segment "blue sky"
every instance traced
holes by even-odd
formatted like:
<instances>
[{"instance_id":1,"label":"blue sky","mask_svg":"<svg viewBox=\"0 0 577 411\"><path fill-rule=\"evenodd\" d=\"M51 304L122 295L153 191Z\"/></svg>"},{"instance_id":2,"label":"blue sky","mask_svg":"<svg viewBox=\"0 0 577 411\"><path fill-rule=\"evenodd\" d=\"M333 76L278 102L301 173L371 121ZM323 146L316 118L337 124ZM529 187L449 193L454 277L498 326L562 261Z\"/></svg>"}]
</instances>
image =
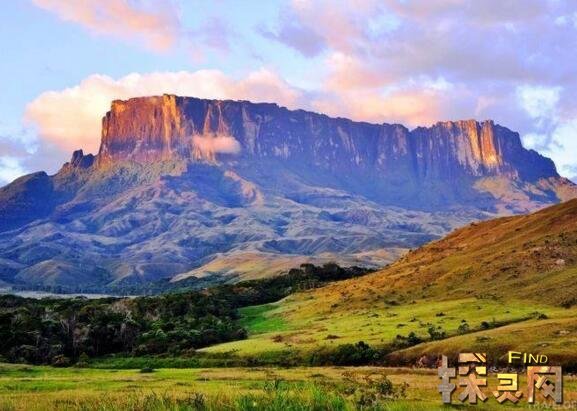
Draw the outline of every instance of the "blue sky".
<instances>
[{"instance_id":1,"label":"blue sky","mask_svg":"<svg viewBox=\"0 0 577 411\"><path fill-rule=\"evenodd\" d=\"M22 174L43 169L53 174L76 147L95 152L99 142L99 124L112 99L165 92L211 98L228 98L271 101L293 108L302 108L374 122L400 122L409 126L428 125L440 120L475 118L481 120L490 118L521 133L525 145L553 158L562 174L575 180L577 168L577 2L558 0L469 1L465 0L288 0L284 1L188 0L24 0L3 2L0 29L2 99L0 109L0 183L5 183Z\"/></svg>"}]
</instances>

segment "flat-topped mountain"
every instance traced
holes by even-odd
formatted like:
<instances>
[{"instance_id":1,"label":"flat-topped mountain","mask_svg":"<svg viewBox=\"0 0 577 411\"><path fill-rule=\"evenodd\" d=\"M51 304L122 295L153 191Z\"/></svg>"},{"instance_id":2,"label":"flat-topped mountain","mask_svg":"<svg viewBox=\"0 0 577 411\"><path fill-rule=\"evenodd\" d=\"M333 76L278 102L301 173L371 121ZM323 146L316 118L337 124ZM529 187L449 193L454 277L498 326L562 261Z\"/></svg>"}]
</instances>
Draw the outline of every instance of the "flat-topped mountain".
<instances>
[{"instance_id":1,"label":"flat-topped mountain","mask_svg":"<svg viewBox=\"0 0 577 411\"><path fill-rule=\"evenodd\" d=\"M274 104L211 100L168 95L115 101L103 120L101 147L96 156L77 151L55 176L37 173L18 179L0 190L0 279L8 284L101 287L107 284L212 275L233 279L247 275L267 275L308 260L379 265L396 258L404 249L420 245L472 220L483 219L498 214L522 213L577 196L576 185L559 176L552 161L523 147L518 134L491 121L440 122L431 127L409 130L401 125L363 123L300 110L292 111Z\"/></svg>"},{"instance_id":2,"label":"flat-topped mountain","mask_svg":"<svg viewBox=\"0 0 577 411\"><path fill-rule=\"evenodd\" d=\"M165 95L161 97L134 98L127 101L113 101L112 108L103 119L102 142L98 157L99 164L128 160L143 161L155 161L178 157L214 161L216 152L236 154L239 158L266 159L271 157L287 163L310 161L319 167L335 170L346 167L357 172L361 170L376 170L393 175L402 166L407 178L425 179L462 174L477 176L505 174L518 176L549 177L557 176L553 163L531 151L524 150L517 134L487 121L480 124L473 120L438 123L431 128L420 128L412 132L400 125L360 123L303 111L290 111L273 104L255 104L247 102L202 100ZM539 170L531 170L531 166L538 166Z\"/></svg>"},{"instance_id":3,"label":"flat-topped mountain","mask_svg":"<svg viewBox=\"0 0 577 411\"><path fill-rule=\"evenodd\" d=\"M553 162L534 151L524 149L518 134L490 121L479 123L473 120L450 122L440 122L429 128L420 127L412 131L401 125L363 123L304 111L291 111L273 104L254 104L249 102L204 100L166 95L161 97L147 97L113 102L111 111L103 118L102 143L96 162L100 168L121 161L154 162L171 159L188 159L211 162L220 161L244 162L246 166L271 161L280 166L301 170L308 177L321 173L329 175L328 185L354 191L386 204L416 207L427 209L471 202L477 207L489 209L497 202L483 194L492 189L484 186L473 187L481 178L502 177L510 180L538 185L541 191L528 195L526 207L533 208L532 202L553 203L567 184L557 173Z\"/></svg>"}]
</instances>

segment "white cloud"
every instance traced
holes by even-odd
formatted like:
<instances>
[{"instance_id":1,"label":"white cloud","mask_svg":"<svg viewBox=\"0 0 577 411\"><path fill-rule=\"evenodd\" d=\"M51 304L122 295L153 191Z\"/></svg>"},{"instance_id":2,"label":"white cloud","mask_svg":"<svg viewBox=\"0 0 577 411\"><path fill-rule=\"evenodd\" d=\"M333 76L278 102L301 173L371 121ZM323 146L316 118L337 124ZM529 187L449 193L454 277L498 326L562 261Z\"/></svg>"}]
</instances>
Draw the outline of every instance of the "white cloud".
<instances>
[{"instance_id":1,"label":"white cloud","mask_svg":"<svg viewBox=\"0 0 577 411\"><path fill-rule=\"evenodd\" d=\"M558 125L551 134L547 147L543 150L543 154L549 156L554 160L560 174L570 177L576 177L577 153L577 118Z\"/></svg>"},{"instance_id":2,"label":"white cloud","mask_svg":"<svg viewBox=\"0 0 577 411\"><path fill-rule=\"evenodd\" d=\"M180 22L175 4L169 0L163 0L136 2L125 0L33 0L34 4L41 8L56 14L63 20L80 24L94 34L120 37L127 40L134 40L142 42L145 46L156 51L165 51L173 47L177 40L180 30Z\"/></svg>"},{"instance_id":3,"label":"white cloud","mask_svg":"<svg viewBox=\"0 0 577 411\"><path fill-rule=\"evenodd\" d=\"M543 149L547 147L549 140L548 136L543 134L535 133L526 133L522 138L523 143L525 147L529 149L533 149L537 151L543 151Z\"/></svg>"},{"instance_id":4,"label":"white cloud","mask_svg":"<svg viewBox=\"0 0 577 411\"><path fill-rule=\"evenodd\" d=\"M40 138L55 145L63 150L70 151L81 148L88 152L97 152L100 140L101 120L103 116L109 109L112 100L143 96L170 94L202 98L250 100L260 102L275 102L293 108L298 108L301 96L301 92L282 80L277 74L265 69L249 73L246 77L239 80L234 79L217 70L202 70L194 72L161 72L145 74L133 73L118 79L102 75L91 75L76 86L57 91L49 91L42 94L26 106L25 121L36 128Z\"/></svg>"},{"instance_id":5,"label":"white cloud","mask_svg":"<svg viewBox=\"0 0 577 411\"><path fill-rule=\"evenodd\" d=\"M192 140L194 148L199 151L201 158L214 158L214 155L218 153L233 154L239 153L241 149L241 145L234 137L227 135L195 135Z\"/></svg>"},{"instance_id":6,"label":"white cloud","mask_svg":"<svg viewBox=\"0 0 577 411\"><path fill-rule=\"evenodd\" d=\"M539 120L552 120L555 118L562 88L560 87L551 87L524 85L517 88L517 94L521 107L533 118Z\"/></svg>"},{"instance_id":7,"label":"white cloud","mask_svg":"<svg viewBox=\"0 0 577 411\"><path fill-rule=\"evenodd\" d=\"M7 156L0 156L0 184L4 185L25 174L25 171L22 167L18 159L13 157Z\"/></svg>"},{"instance_id":8,"label":"white cloud","mask_svg":"<svg viewBox=\"0 0 577 411\"><path fill-rule=\"evenodd\" d=\"M551 158L555 163L560 174L574 179L577 163L577 118L566 118L561 115L560 103L562 87L522 86L517 89L517 95L520 105L534 121L533 127L535 131L527 133L523 136L523 142L529 148L534 149Z\"/></svg>"},{"instance_id":9,"label":"white cloud","mask_svg":"<svg viewBox=\"0 0 577 411\"><path fill-rule=\"evenodd\" d=\"M191 57L195 61L203 61L208 49L224 52L228 52L235 33L230 23L218 16L206 17L206 22L195 27L185 27L181 18L182 13L178 0L32 0L33 4L42 9L54 14L64 21L77 24L95 36L113 37L129 43L134 43L152 51L163 53L174 50L180 45Z\"/></svg>"}]
</instances>

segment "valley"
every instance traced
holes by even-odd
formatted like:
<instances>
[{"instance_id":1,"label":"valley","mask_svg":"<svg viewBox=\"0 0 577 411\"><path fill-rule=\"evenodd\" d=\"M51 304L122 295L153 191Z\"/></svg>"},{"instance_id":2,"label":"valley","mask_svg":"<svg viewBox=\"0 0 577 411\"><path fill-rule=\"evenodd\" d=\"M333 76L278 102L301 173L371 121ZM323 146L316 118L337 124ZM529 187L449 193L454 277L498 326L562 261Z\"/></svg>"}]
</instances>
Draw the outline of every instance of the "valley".
<instances>
[{"instance_id":1,"label":"valley","mask_svg":"<svg viewBox=\"0 0 577 411\"><path fill-rule=\"evenodd\" d=\"M577 371L577 306L575 300L577 253L577 199L527 215L501 218L472 224L406 254L382 270L371 272L328 265L319 268L308 264L279 277L241 282L202 291L173 290L176 294L127 300L27 300L2 296L3 346L12 341L18 346L16 362L37 361L50 345L37 346L36 356L25 357L35 349L23 341L33 335L23 327L41 327L43 338L57 337L58 323L49 324L51 316L61 312L61 323L78 327L71 335L91 335L89 341L73 338L71 347L83 347L79 357L53 356L52 366L0 364L0 407L13 410L124 409L128 408L154 411L175 410L266 409L270 410L301 409L353 410L370 403L375 410L441 410L435 364L439 355L455 356L464 350L487 353L490 369L504 369L508 350L546 354L551 363L564 365L564 402L570 406L577 401L577 381L571 373ZM185 343L184 333L195 326L193 349ZM121 337L120 351L106 351L104 343L111 344ZM493 401L483 404L482 409L510 409ZM42 325L36 322L37 312L43 306L47 308ZM126 352L128 338L133 338L134 351ZM498 384L493 374L488 383Z\"/></svg>"},{"instance_id":2,"label":"valley","mask_svg":"<svg viewBox=\"0 0 577 411\"><path fill-rule=\"evenodd\" d=\"M0 111L0 411L338 411L577 410L577 52L577 0L276 0L272 1L108 0L22 0L0 2L1 98Z\"/></svg>"}]
</instances>

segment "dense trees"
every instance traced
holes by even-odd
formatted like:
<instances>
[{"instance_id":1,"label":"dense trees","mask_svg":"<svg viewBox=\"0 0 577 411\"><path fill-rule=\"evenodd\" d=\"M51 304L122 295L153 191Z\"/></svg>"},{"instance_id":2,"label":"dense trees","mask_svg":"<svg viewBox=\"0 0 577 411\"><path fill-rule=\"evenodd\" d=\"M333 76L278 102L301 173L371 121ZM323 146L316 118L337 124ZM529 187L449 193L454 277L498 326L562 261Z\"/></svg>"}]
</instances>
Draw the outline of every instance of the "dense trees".
<instances>
[{"instance_id":1,"label":"dense trees","mask_svg":"<svg viewBox=\"0 0 577 411\"><path fill-rule=\"evenodd\" d=\"M187 293L134 299L75 300L32 300L5 296L0 299L0 352L7 360L36 363L65 362L62 357L74 362L82 353L92 357L113 353L140 354L154 354L168 352L180 352L205 346L219 342L245 338L247 333L235 323L237 312L228 302L200 293Z\"/></svg>"},{"instance_id":2,"label":"dense trees","mask_svg":"<svg viewBox=\"0 0 577 411\"><path fill-rule=\"evenodd\" d=\"M298 290L317 287L329 281L344 279L365 274L369 271L358 267L342 268L335 264L329 264L319 267L307 264L284 275L268 279L254 280L197 291L175 292L152 297L88 299L28 299L12 296L0 296L0 353L7 361L67 365L81 358L117 353L130 355L181 354L216 343L246 338L247 332L238 325L238 307L262 304L278 300Z\"/></svg>"}]
</instances>

